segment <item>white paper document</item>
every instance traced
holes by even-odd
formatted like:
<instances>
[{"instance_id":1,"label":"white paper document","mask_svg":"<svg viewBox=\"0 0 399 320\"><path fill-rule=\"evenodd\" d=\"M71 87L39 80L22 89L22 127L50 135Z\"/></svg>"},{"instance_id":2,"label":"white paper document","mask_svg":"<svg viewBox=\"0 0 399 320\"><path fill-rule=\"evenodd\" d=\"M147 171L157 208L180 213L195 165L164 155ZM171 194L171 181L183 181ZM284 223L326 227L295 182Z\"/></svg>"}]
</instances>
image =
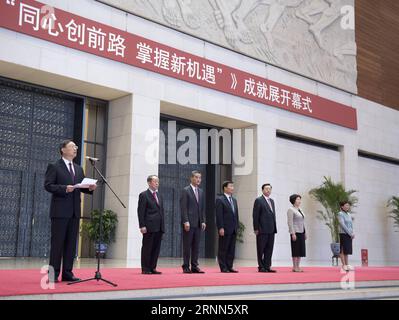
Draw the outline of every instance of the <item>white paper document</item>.
<instances>
[{"instance_id":1,"label":"white paper document","mask_svg":"<svg viewBox=\"0 0 399 320\"><path fill-rule=\"evenodd\" d=\"M96 184L98 180L93 179L89 178L84 178L82 182L73 186L76 188L89 188L90 185L92 185Z\"/></svg>"}]
</instances>

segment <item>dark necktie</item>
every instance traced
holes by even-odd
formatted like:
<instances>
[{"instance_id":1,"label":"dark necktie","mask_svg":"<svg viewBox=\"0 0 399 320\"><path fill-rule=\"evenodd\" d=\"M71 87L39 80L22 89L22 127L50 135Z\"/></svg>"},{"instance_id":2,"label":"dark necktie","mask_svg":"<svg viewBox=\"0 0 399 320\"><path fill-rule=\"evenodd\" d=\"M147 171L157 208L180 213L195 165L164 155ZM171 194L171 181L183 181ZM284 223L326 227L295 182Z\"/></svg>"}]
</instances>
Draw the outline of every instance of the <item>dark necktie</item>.
<instances>
[{"instance_id":1,"label":"dark necktie","mask_svg":"<svg viewBox=\"0 0 399 320\"><path fill-rule=\"evenodd\" d=\"M270 199L268 198L266 198L268 204L271 210L273 211L273 210Z\"/></svg>"},{"instance_id":2,"label":"dark necktie","mask_svg":"<svg viewBox=\"0 0 399 320\"><path fill-rule=\"evenodd\" d=\"M235 215L235 210L233 201L231 196L229 196L229 201L233 212Z\"/></svg>"},{"instance_id":3,"label":"dark necktie","mask_svg":"<svg viewBox=\"0 0 399 320\"><path fill-rule=\"evenodd\" d=\"M198 189L196 186L195 191L195 195L197 202L198 204L199 202L199 198Z\"/></svg>"},{"instance_id":4,"label":"dark necktie","mask_svg":"<svg viewBox=\"0 0 399 320\"><path fill-rule=\"evenodd\" d=\"M69 170L73 183L75 182L75 175L72 168L72 164L73 163L69 162Z\"/></svg>"}]
</instances>

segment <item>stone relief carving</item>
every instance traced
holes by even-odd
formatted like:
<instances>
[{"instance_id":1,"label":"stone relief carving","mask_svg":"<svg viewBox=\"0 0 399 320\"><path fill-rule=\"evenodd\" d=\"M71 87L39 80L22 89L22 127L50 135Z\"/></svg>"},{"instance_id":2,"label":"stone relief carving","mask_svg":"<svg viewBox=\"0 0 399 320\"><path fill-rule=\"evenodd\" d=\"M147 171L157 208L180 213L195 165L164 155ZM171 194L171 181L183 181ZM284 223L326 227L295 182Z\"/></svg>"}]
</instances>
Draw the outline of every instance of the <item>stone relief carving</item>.
<instances>
[{"instance_id":1,"label":"stone relief carving","mask_svg":"<svg viewBox=\"0 0 399 320\"><path fill-rule=\"evenodd\" d=\"M162 9L162 13L165 20L171 25L175 27L181 27L181 20L183 20L187 27L192 29L196 29L200 27L200 21L199 17L195 15L195 14L191 8L191 0L163 0Z\"/></svg>"},{"instance_id":2,"label":"stone relief carving","mask_svg":"<svg viewBox=\"0 0 399 320\"><path fill-rule=\"evenodd\" d=\"M124 10L187 33L277 66L354 93L357 92L356 79L357 81L355 31L351 29L343 29L340 24L342 16L341 8L346 5L354 6L354 0L129 0L100 0Z\"/></svg>"}]
</instances>

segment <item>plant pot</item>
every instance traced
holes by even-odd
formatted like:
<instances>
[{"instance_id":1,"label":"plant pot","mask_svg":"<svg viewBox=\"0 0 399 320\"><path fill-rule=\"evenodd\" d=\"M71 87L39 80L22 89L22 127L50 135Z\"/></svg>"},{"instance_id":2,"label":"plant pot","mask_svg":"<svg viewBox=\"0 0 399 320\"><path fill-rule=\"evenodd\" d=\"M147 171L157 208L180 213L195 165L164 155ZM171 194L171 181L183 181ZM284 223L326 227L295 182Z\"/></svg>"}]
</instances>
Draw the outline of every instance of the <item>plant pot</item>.
<instances>
[{"instance_id":1,"label":"plant pot","mask_svg":"<svg viewBox=\"0 0 399 320\"><path fill-rule=\"evenodd\" d=\"M99 254L101 258L104 258L107 251L108 245L104 243L100 243L99 245L98 243L94 245L95 247L96 256L97 258Z\"/></svg>"},{"instance_id":2,"label":"plant pot","mask_svg":"<svg viewBox=\"0 0 399 320\"><path fill-rule=\"evenodd\" d=\"M340 252L340 243L331 243L330 245L332 253L333 253L333 256L339 256Z\"/></svg>"}]
</instances>

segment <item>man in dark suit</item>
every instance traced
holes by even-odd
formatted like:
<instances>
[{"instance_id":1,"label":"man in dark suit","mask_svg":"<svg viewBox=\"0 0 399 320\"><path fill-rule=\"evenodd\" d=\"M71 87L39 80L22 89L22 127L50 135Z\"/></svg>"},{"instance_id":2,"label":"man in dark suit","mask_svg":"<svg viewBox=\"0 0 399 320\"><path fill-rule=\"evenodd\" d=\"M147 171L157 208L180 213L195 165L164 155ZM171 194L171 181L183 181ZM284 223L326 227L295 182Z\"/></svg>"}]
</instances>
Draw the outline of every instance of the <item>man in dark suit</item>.
<instances>
[{"instance_id":1,"label":"man in dark suit","mask_svg":"<svg viewBox=\"0 0 399 320\"><path fill-rule=\"evenodd\" d=\"M181 216L183 227L183 259L184 261L182 267L184 273L204 273L199 267L198 261L200 240L201 238L201 231L204 231L206 227L205 220L205 199L203 190L199 188L201 181L201 174L198 170L191 173L191 184L183 189L180 199ZM191 258L191 270L190 267L190 256Z\"/></svg>"},{"instance_id":2,"label":"man in dark suit","mask_svg":"<svg viewBox=\"0 0 399 320\"><path fill-rule=\"evenodd\" d=\"M51 278L52 272L49 272L49 281L54 282L58 282L58 278L61 270L61 259L62 261L62 281L75 281L80 280L75 277L72 271L73 267L73 263L76 253L78 231L79 229L79 221L81 214L81 192L92 194L92 192L96 189L96 185L92 185L88 188L78 188L74 186L81 182L85 176L82 168L73 161L77 154L78 148L74 142L70 140L66 140L61 143L59 150L62 158L53 164L49 164L45 176L44 188L52 194L50 209L51 227L51 239L50 260L49 264L55 276Z\"/></svg>"},{"instance_id":3,"label":"man in dark suit","mask_svg":"<svg viewBox=\"0 0 399 320\"><path fill-rule=\"evenodd\" d=\"M217 198L215 207L216 211L216 225L218 230L219 236L218 260L221 272L226 273L232 272L233 273L237 273L238 271L233 269L233 263L235 255L235 245L239 222L237 201L232 196L234 189L234 185L232 181L225 181L222 186L224 194Z\"/></svg>"},{"instance_id":4,"label":"man in dark suit","mask_svg":"<svg viewBox=\"0 0 399 320\"><path fill-rule=\"evenodd\" d=\"M262 185L262 195L255 200L253 210L253 225L257 243L257 255L259 272L277 272L271 269L272 256L275 236L277 232L276 221L276 216L274 200L270 198L272 187L269 183Z\"/></svg>"},{"instance_id":5,"label":"man in dark suit","mask_svg":"<svg viewBox=\"0 0 399 320\"><path fill-rule=\"evenodd\" d=\"M160 251L162 236L165 231L164 214L163 202L162 198L158 192L159 182L159 178L155 175L151 175L146 179L149 187L146 191L141 192L139 196L138 207L138 217L140 230L143 235L141 254L141 265L143 274L161 274L161 272L156 270L157 263Z\"/></svg>"}]
</instances>

